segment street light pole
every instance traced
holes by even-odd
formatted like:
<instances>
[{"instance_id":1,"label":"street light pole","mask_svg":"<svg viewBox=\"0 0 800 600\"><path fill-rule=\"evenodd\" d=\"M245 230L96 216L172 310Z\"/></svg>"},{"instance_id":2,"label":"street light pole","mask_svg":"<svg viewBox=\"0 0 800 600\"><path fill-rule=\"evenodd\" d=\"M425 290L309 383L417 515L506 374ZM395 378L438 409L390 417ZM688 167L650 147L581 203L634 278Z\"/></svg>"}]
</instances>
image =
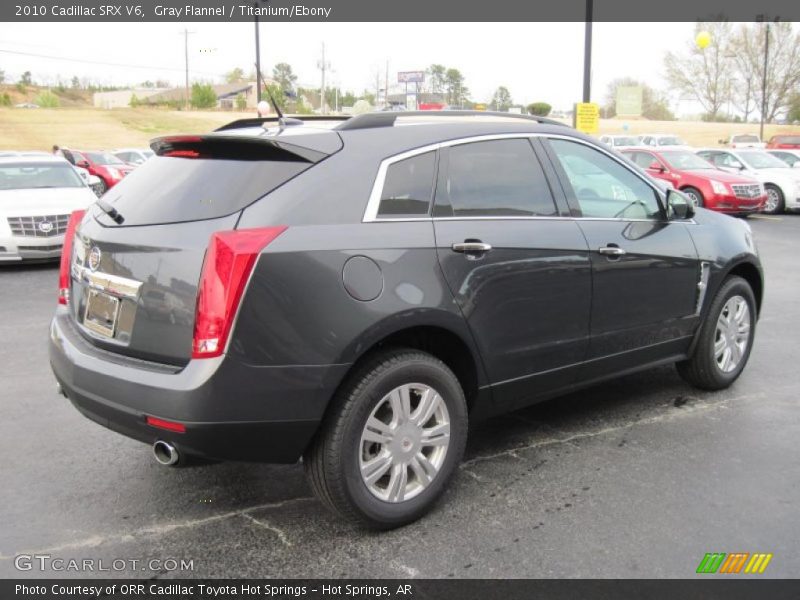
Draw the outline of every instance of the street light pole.
<instances>
[{"instance_id":1,"label":"street light pole","mask_svg":"<svg viewBox=\"0 0 800 600\"><path fill-rule=\"evenodd\" d=\"M583 102L586 103L590 102L591 94L591 62L592 40L593 0L586 0L585 44L584 53L583 97Z\"/></svg>"},{"instance_id":2,"label":"street light pole","mask_svg":"<svg viewBox=\"0 0 800 600\"><path fill-rule=\"evenodd\" d=\"M256 13L255 20L255 42L256 64L257 93L257 102L261 102L262 96L261 68L260 61L260 47L259 24L259 19Z\"/></svg>"},{"instance_id":3,"label":"street light pole","mask_svg":"<svg viewBox=\"0 0 800 600\"><path fill-rule=\"evenodd\" d=\"M764 125L767 107L767 98L768 64L769 52L770 26L769 21L765 18L765 22L766 26L765 31L765 45L763 74L762 85L762 102L760 124L760 134L759 139L763 141L764 139Z\"/></svg>"}]
</instances>

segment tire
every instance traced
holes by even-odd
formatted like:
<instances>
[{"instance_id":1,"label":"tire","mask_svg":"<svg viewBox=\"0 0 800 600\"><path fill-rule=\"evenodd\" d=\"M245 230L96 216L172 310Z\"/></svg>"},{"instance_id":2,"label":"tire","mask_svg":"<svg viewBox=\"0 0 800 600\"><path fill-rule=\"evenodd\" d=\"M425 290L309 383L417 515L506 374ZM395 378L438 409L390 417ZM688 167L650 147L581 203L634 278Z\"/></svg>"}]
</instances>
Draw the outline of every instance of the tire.
<instances>
[{"instance_id":1,"label":"tire","mask_svg":"<svg viewBox=\"0 0 800 600\"><path fill-rule=\"evenodd\" d=\"M373 529L390 529L413 522L428 512L445 488L463 455L467 437L468 419L465 397L458 379L443 362L429 354L417 350L400 348L383 351L371 357L355 370L337 394L319 432L303 457L305 471L314 494L329 509L351 521ZM424 406L437 408L420 428L410 421L424 419L420 393L427 387L441 400ZM449 442L444 443L444 436L436 437L436 445L426 445L420 433L441 432L449 421ZM410 419L404 422L401 409L396 416L393 407L403 407L401 389L409 390ZM423 481L432 471L433 464L439 467L429 482ZM361 469L373 474L373 480L368 482ZM365 428L369 419L373 429ZM377 419L382 425L374 428ZM435 400L429 393L424 397ZM417 458L421 453L426 461ZM391 464L383 470L388 460Z\"/></svg>"},{"instance_id":2,"label":"tire","mask_svg":"<svg viewBox=\"0 0 800 600\"><path fill-rule=\"evenodd\" d=\"M704 207L705 205L704 198L701 191L691 186L681 189L694 203L696 207Z\"/></svg>"},{"instance_id":3,"label":"tire","mask_svg":"<svg viewBox=\"0 0 800 600\"><path fill-rule=\"evenodd\" d=\"M778 214L783 212L785 204L785 201L783 193L781 189L773 184L767 184L764 185L768 197L767 201L762 212L769 214Z\"/></svg>"},{"instance_id":4,"label":"tire","mask_svg":"<svg viewBox=\"0 0 800 600\"><path fill-rule=\"evenodd\" d=\"M108 186L106 182L101 178L99 183L97 185L97 193L98 197L102 196L108 189Z\"/></svg>"},{"instance_id":5,"label":"tire","mask_svg":"<svg viewBox=\"0 0 800 600\"><path fill-rule=\"evenodd\" d=\"M706 390L720 390L728 387L738 378L748 361L755 333L756 302L751 287L742 277L732 276L725 280L713 300L698 333L699 340L691 358L676 364L677 369L682 378L695 387ZM724 327L720 320L725 319L724 310L731 318L732 324L726 335ZM738 303L735 299L742 300L747 309L747 314L737 312L734 306ZM743 350L739 345L734 351L731 339L746 340ZM741 323L746 323L746 334L742 333L745 326L735 324L737 313L742 315ZM729 349L732 353L730 362L726 363L725 354ZM733 361L737 351L740 355L733 366ZM720 356L720 346L726 348Z\"/></svg>"}]
</instances>

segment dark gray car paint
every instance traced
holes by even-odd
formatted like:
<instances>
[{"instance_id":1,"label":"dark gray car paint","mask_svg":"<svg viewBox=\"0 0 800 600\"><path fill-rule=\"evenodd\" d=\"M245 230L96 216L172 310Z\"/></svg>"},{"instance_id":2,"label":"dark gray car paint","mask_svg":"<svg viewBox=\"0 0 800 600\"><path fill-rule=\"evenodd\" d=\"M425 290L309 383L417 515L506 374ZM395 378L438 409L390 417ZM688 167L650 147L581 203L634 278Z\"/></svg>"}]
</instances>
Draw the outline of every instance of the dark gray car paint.
<instances>
[{"instance_id":1,"label":"dark gray car paint","mask_svg":"<svg viewBox=\"0 0 800 600\"><path fill-rule=\"evenodd\" d=\"M82 288L73 289L73 317L60 308L53 322L50 347L53 370L72 401L95 420L144 441L167 437L195 453L216 458L292 461L300 455L352 365L388 336L413 328L434 328L456 336L471 355L479 392L472 408L474 416L507 410L598 379L686 356L699 321L693 314L699 261L712 264L705 308L726 274L744 263L760 275L759 261L744 226L734 219L700 210L692 222L598 224L578 219L533 220L510 226L504 221L419 221L384 223L361 223L380 160L410 149L469 136L522 132L566 134L595 143L589 138L557 126L478 122L339 132L344 148L240 212L217 220L161 226L105 228L88 215L80 233L103 250L102 271L143 281L145 286L172 292L192 317L187 323L165 324L137 309L132 340L126 347L98 339L74 322L80 319ZM288 229L263 251L243 299L224 359L189 360L197 283L209 237L214 230L287 225ZM380 268L382 288L373 301L358 300L346 291L344 265L354 256L366 257ZM593 245L612 238L633 245L630 261L612 266L597 259ZM485 238L497 248L481 263L450 251L449 244L471 237ZM144 426L145 414L189 423L187 434L171 434ZM615 298L629 305L634 322L627 321ZM543 163L551 187L558 170ZM559 206L568 211L563 192L553 189ZM600 294L591 298L592 281L599 282ZM229 435L246 441L226 447ZM259 435L274 441L258 446ZM492 308L503 307L504 322ZM292 143L302 143L302 135L292 135ZM541 161L544 151L533 141ZM630 266L636 278L624 276Z\"/></svg>"}]
</instances>

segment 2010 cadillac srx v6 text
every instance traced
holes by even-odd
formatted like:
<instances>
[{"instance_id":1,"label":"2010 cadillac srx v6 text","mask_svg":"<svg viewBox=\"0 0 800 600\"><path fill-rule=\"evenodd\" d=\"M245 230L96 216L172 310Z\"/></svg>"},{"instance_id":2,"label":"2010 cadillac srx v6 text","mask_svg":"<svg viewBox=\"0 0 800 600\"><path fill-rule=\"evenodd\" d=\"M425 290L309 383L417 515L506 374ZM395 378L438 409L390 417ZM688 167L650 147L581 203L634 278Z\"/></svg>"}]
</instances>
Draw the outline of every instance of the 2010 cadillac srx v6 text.
<instances>
[{"instance_id":1,"label":"2010 cadillac srx v6 text","mask_svg":"<svg viewBox=\"0 0 800 600\"><path fill-rule=\"evenodd\" d=\"M243 120L204 135L161 137L151 144L156 154L84 212L73 213L62 259L57 310L50 329L50 363L63 392L87 418L151 445L160 463L178 465L191 458L303 463L313 490L323 503L348 518L374 528L397 527L422 516L442 492L462 457L470 422L633 371L673 362L684 379L705 390L724 389L737 379L748 361L763 294L762 270L747 222L697 208L675 189L664 192L644 171L593 139L548 119L454 112L438 114L372 113L338 121Z\"/></svg>"}]
</instances>

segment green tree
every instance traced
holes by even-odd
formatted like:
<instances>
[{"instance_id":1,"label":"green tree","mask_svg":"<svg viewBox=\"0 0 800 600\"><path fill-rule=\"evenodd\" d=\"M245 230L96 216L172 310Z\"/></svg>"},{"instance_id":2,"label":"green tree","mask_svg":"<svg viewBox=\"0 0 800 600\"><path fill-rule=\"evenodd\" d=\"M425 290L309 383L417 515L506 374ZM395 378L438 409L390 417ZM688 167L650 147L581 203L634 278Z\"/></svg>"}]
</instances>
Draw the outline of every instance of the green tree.
<instances>
[{"instance_id":1,"label":"green tree","mask_svg":"<svg viewBox=\"0 0 800 600\"><path fill-rule=\"evenodd\" d=\"M44 108L55 108L60 106L60 100L56 95L49 91L45 91L36 96L35 103Z\"/></svg>"},{"instance_id":2,"label":"green tree","mask_svg":"<svg viewBox=\"0 0 800 600\"><path fill-rule=\"evenodd\" d=\"M613 118L616 114L616 103L617 89L620 87L642 87L642 116L648 119L657 120L674 120L675 116L670 109L666 97L648 85L630 77L623 77L611 81L607 89L605 100L604 112L605 118Z\"/></svg>"},{"instance_id":3,"label":"green tree","mask_svg":"<svg viewBox=\"0 0 800 600\"><path fill-rule=\"evenodd\" d=\"M237 67L225 74L225 79L227 83L237 83L243 81L245 78L245 74L242 68Z\"/></svg>"},{"instance_id":4,"label":"green tree","mask_svg":"<svg viewBox=\"0 0 800 600\"><path fill-rule=\"evenodd\" d=\"M282 111L285 111L286 107L286 97L283 89L278 83L273 83L265 86L266 93L264 99L270 102L270 96Z\"/></svg>"},{"instance_id":5,"label":"green tree","mask_svg":"<svg viewBox=\"0 0 800 600\"><path fill-rule=\"evenodd\" d=\"M0 106L3 106L8 107L12 105L12 103L10 95L6 92L4 92L0 97Z\"/></svg>"},{"instance_id":6,"label":"green tree","mask_svg":"<svg viewBox=\"0 0 800 600\"><path fill-rule=\"evenodd\" d=\"M20 78L19 83L23 86L27 86L32 84L32 75L30 71L25 71Z\"/></svg>"},{"instance_id":7,"label":"green tree","mask_svg":"<svg viewBox=\"0 0 800 600\"><path fill-rule=\"evenodd\" d=\"M495 92L489 106L491 110L498 111L507 111L512 106L513 102L510 92L505 86L499 86Z\"/></svg>"},{"instance_id":8,"label":"green tree","mask_svg":"<svg viewBox=\"0 0 800 600\"><path fill-rule=\"evenodd\" d=\"M0 70L0 84L2 84L5 80L5 73L1 68Z\"/></svg>"},{"instance_id":9,"label":"green tree","mask_svg":"<svg viewBox=\"0 0 800 600\"><path fill-rule=\"evenodd\" d=\"M273 78L278 84L282 91L287 91L292 90L297 79L297 77L293 72L292 67L287 63L282 62L277 64L273 67Z\"/></svg>"},{"instance_id":10,"label":"green tree","mask_svg":"<svg viewBox=\"0 0 800 600\"><path fill-rule=\"evenodd\" d=\"M469 91L465 84L465 78L458 69L452 68L448 68L445 74L445 87L448 104L455 106L460 106L468 100Z\"/></svg>"},{"instance_id":11,"label":"green tree","mask_svg":"<svg viewBox=\"0 0 800 600\"><path fill-rule=\"evenodd\" d=\"M446 74L447 70L445 66L440 64L433 64L426 70L428 82L427 86L430 92L435 93L441 93L444 91L446 82Z\"/></svg>"},{"instance_id":12,"label":"green tree","mask_svg":"<svg viewBox=\"0 0 800 600\"><path fill-rule=\"evenodd\" d=\"M191 96L191 105L195 108L203 109L216 107L217 102L217 95L213 88L210 84L204 84L196 83L192 85Z\"/></svg>"},{"instance_id":13,"label":"green tree","mask_svg":"<svg viewBox=\"0 0 800 600\"><path fill-rule=\"evenodd\" d=\"M73 76L71 80L71 87L74 89L79 89L80 87L80 81L78 77L77 76Z\"/></svg>"},{"instance_id":14,"label":"green tree","mask_svg":"<svg viewBox=\"0 0 800 600\"><path fill-rule=\"evenodd\" d=\"M141 102L136 95L137 94L132 94L129 102L129 106L132 107L138 107L141 103Z\"/></svg>"},{"instance_id":15,"label":"green tree","mask_svg":"<svg viewBox=\"0 0 800 600\"><path fill-rule=\"evenodd\" d=\"M540 116L548 116L552 109L551 105L545 102L535 102L530 104L526 108L527 112L531 115Z\"/></svg>"},{"instance_id":16,"label":"green tree","mask_svg":"<svg viewBox=\"0 0 800 600\"><path fill-rule=\"evenodd\" d=\"M235 102L237 110L244 111L247 105L247 104L245 96L242 94L240 94L236 96Z\"/></svg>"}]
</instances>

